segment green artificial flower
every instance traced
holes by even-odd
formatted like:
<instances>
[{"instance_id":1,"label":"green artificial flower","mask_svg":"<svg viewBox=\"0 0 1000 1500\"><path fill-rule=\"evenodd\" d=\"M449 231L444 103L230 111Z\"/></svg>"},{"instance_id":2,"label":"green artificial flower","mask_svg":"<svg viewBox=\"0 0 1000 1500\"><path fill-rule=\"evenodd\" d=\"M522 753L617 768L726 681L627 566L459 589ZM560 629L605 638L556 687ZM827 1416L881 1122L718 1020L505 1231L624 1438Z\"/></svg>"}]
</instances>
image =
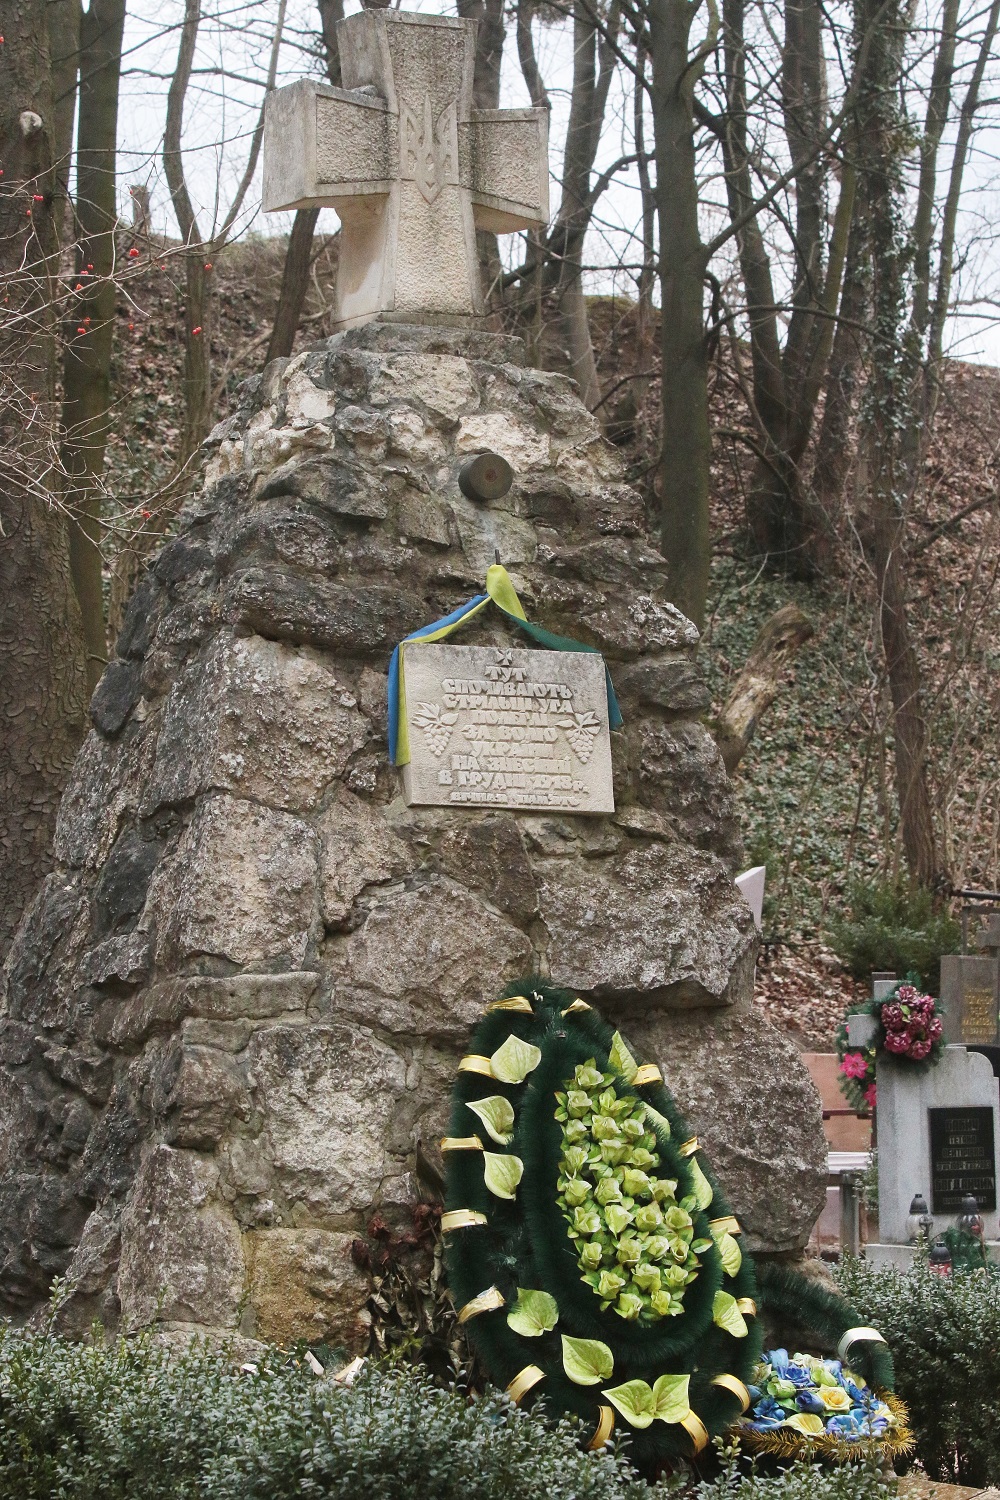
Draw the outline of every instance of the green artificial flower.
<instances>
[{"instance_id":1,"label":"green artificial flower","mask_svg":"<svg viewBox=\"0 0 1000 1500\"><path fill-rule=\"evenodd\" d=\"M637 1320L643 1309L643 1302L637 1295L625 1293L619 1296L615 1306L615 1311L626 1320L632 1321Z\"/></svg>"},{"instance_id":2,"label":"green artificial flower","mask_svg":"<svg viewBox=\"0 0 1000 1500\"><path fill-rule=\"evenodd\" d=\"M600 1204L607 1205L614 1203L620 1203L622 1198L622 1190L620 1185L613 1174L608 1174L602 1178L595 1191L595 1197Z\"/></svg>"},{"instance_id":3,"label":"green artificial flower","mask_svg":"<svg viewBox=\"0 0 1000 1500\"><path fill-rule=\"evenodd\" d=\"M652 1195L655 1201L662 1203L673 1203L676 1199L677 1179L658 1178L653 1180Z\"/></svg>"},{"instance_id":4,"label":"green artificial flower","mask_svg":"<svg viewBox=\"0 0 1000 1500\"><path fill-rule=\"evenodd\" d=\"M566 1107L568 1114L572 1117L581 1117L590 1113L591 1105L590 1096L585 1092L580 1090L568 1090L566 1100Z\"/></svg>"},{"instance_id":5,"label":"green artificial flower","mask_svg":"<svg viewBox=\"0 0 1000 1500\"><path fill-rule=\"evenodd\" d=\"M662 1214L658 1204L652 1203L639 1208L635 1215L635 1221L637 1228L647 1233L659 1227L662 1222Z\"/></svg>"},{"instance_id":6,"label":"green artificial flower","mask_svg":"<svg viewBox=\"0 0 1000 1500\"><path fill-rule=\"evenodd\" d=\"M662 1260L669 1254L670 1246L668 1239L662 1235L649 1237L646 1243L646 1255L651 1260Z\"/></svg>"},{"instance_id":7,"label":"green artificial flower","mask_svg":"<svg viewBox=\"0 0 1000 1500\"><path fill-rule=\"evenodd\" d=\"M633 1222L633 1216L630 1211L620 1204L612 1203L604 1209L604 1220L612 1234L619 1235Z\"/></svg>"},{"instance_id":8,"label":"green artificial flower","mask_svg":"<svg viewBox=\"0 0 1000 1500\"><path fill-rule=\"evenodd\" d=\"M646 1262L641 1262L632 1273L632 1279L644 1292L651 1293L659 1290L661 1282L661 1269Z\"/></svg>"},{"instance_id":9,"label":"green artificial flower","mask_svg":"<svg viewBox=\"0 0 1000 1500\"><path fill-rule=\"evenodd\" d=\"M625 1277L613 1271L605 1270L600 1275L597 1285L597 1293L603 1300L614 1300L627 1284Z\"/></svg>"},{"instance_id":10,"label":"green artificial flower","mask_svg":"<svg viewBox=\"0 0 1000 1500\"><path fill-rule=\"evenodd\" d=\"M672 1301L669 1292L665 1290L654 1290L651 1295L651 1306L654 1312L663 1317L671 1315Z\"/></svg>"},{"instance_id":11,"label":"green artificial flower","mask_svg":"<svg viewBox=\"0 0 1000 1500\"><path fill-rule=\"evenodd\" d=\"M624 1173L623 1186L625 1193L633 1197L637 1197L650 1194L651 1188L650 1180L644 1171L631 1167Z\"/></svg>"},{"instance_id":12,"label":"green artificial flower","mask_svg":"<svg viewBox=\"0 0 1000 1500\"><path fill-rule=\"evenodd\" d=\"M628 1158L630 1149L627 1143L621 1142L619 1138L615 1138L615 1140L602 1142L600 1149L602 1158L606 1163L616 1166L621 1164Z\"/></svg>"},{"instance_id":13,"label":"green artificial flower","mask_svg":"<svg viewBox=\"0 0 1000 1500\"><path fill-rule=\"evenodd\" d=\"M685 1284L687 1277L684 1267L674 1264L669 1264L661 1268L661 1272L663 1280L668 1287L677 1289Z\"/></svg>"},{"instance_id":14,"label":"green artificial flower","mask_svg":"<svg viewBox=\"0 0 1000 1500\"><path fill-rule=\"evenodd\" d=\"M580 1145L568 1146L563 1152L562 1165L568 1175L576 1175L584 1169L587 1161L587 1147Z\"/></svg>"},{"instance_id":15,"label":"green artificial flower","mask_svg":"<svg viewBox=\"0 0 1000 1500\"><path fill-rule=\"evenodd\" d=\"M586 1125L582 1119L568 1119L564 1126L563 1135L568 1145L574 1145L588 1140L588 1133Z\"/></svg>"},{"instance_id":16,"label":"green artificial flower","mask_svg":"<svg viewBox=\"0 0 1000 1500\"><path fill-rule=\"evenodd\" d=\"M648 1170L659 1164L659 1158L643 1146L638 1146L633 1148L629 1159L632 1166L637 1169Z\"/></svg>"},{"instance_id":17,"label":"green artificial flower","mask_svg":"<svg viewBox=\"0 0 1000 1500\"><path fill-rule=\"evenodd\" d=\"M591 1185L584 1179L575 1178L567 1181L563 1187L563 1193L568 1206L577 1207L585 1203L592 1193Z\"/></svg>"},{"instance_id":18,"label":"green artificial flower","mask_svg":"<svg viewBox=\"0 0 1000 1500\"><path fill-rule=\"evenodd\" d=\"M595 1271L600 1267L603 1256L603 1248L598 1240L590 1240L582 1246L579 1257L580 1263L590 1271Z\"/></svg>"},{"instance_id":19,"label":"green artificial flower","mask_svg":"<svg viewBox=\"0 0 1000 1500\"><path fill-rule=\"evenodd\" d=\"M574 1077L578 1089L591 1091L601 1086L604 1081L604 1075L596 1068L594 1059L590 1059L586 1064L578 1065L575 1070Z\"/></svg>"},{"instance_id":20,"label":"green artificial flower","mask_svg":"<svg viewBox=\"0 0 1000 1500\"><path fill-rule=\"evenodd\" d=\"M638 1238L630 1236L619 1238L616 1254L619 1263L625 1266L637 1265L642 1258L643 1244Z\"/></svg>"},{"instance_id":21,"label":"green artificial flower","mask_svg":"<svg viewBox=\"0 0 1000 1500\"><path fill-rule=\"evenodd\" d=\"M581 1206L574 1209L573 1217L573 1226L577 1233L588 1238L598 1233L601 1228L601 1219L596 1210Z\"/></svg>"},{"instance_id":22,"label":"green artificial flower","mask_svg":"<svg viewBox=\"0 0 1000 1500\"><path fill-rule=\"evenodd\" d=\"M591 1126L591 1134L596 1141L620 1141L618 1122L610 1116L602 1114L595 1114Z\"/></svg>"},{"instance_id":23,"label":"green artificial flower","mask_svg":"<svg viewBox=\"0 0 1000 1500\"><path fill-rule=\"evenodd\" d=\"M664 1219L666 1226L676 1234L688 1231L687 1238L693 1238L693 1221L690 1212L680 1205L674 1204L666 1212Z\"/></svg>"},{"instance_id":24,"label":"green artificial flower","mask_svg":"<svg viewBox=\"0 0 1000 1500\"><path fill-rule=\"evenodd\" d=\"M640 1140L643 1134L643 1125L641 1121L634 1118L630 1118L621 1122L620 1130L623 1136L631 1142L636 1143Z\"/></svg>"}]
</instances>

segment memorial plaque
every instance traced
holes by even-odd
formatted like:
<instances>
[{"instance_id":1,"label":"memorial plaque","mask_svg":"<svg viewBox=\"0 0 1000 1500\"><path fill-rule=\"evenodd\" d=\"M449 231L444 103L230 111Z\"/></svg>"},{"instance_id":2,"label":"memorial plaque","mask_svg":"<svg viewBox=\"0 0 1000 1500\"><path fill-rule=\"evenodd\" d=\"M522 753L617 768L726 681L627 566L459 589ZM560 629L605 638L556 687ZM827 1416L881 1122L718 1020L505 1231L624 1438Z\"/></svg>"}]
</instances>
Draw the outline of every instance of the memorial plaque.
<instances>
[{"instance_id":1,"label":"memorial plaque","mask_svg":"<svg viewBox=\"0 0 1000 1500\"><path fill-rule=\"evenodd\" d=\"M614 812L608 709L604 661L598 654L480 646L408 644L401 655L411 762L403 767L404 794L409 804L474 808L483 807L596 814Z\"/></svg>"},{"instance_id":2,"label":"memorial plaque","mask_svg":"<svg viewBox=\"0 0 1000 1500\"><path fill-rule=\"evenodd\" d=\"M998 966L996 958L965 955L942 956L941 965L941 996L944 1009L944 1031L947 1042L971 1046L981 1045L994 1046L1000 1041L1000 1025L998 1021Z\"/></svg>"},{"instance_id":3,"label":"memorial plaque","mask_svg":"<svg viewBox=\"0 0 1000 1500\"><path fill-rule=\"evenodd\" d=\"M988 1107L961 1107L957 1108L933 1108L928 1111L930 1131L932 1214L956 1214L962 1212L962 1199L970 1194L975 1197L982 1213L993 1213L997 1208L994 1126L994 1110Z\"/></svg>"}]
</instances>

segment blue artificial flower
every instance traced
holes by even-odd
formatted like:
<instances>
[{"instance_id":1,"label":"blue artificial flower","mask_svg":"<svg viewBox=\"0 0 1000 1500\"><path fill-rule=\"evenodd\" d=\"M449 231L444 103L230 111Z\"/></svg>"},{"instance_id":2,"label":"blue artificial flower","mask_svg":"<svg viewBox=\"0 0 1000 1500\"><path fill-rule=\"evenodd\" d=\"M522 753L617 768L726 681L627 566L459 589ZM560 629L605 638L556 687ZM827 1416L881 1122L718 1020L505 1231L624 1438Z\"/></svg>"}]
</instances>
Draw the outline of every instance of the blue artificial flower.
<instances>
[{"instance_id":1,"label":"blue artificial flower","mask_svg":"<svg viewBox=\"0 0 1000 1500\"><path fill-rule=\"evenodd\" d=\"M752 1410L754 1420L753 1425L762 1430L778 1426L785 1420L787 1414L774 1398L770 1396L765 1396L755 1404Z\"/></svg>"},{"instance_id":2,"label":"blue artificial flower","mask_svg":"<svg viewBox=\"0 0 1000 1500\"><path fill-rule=\"evenodd\" d=\"M812 1372L806 1367L789 1361L782 1373L784 1378L791 1381L799 1390L814 1384Z\"/></svg>"},{"instance_id":3,"label":"blue artificial flower","mask_svg":"<svg viewBox=\"0 0 1000 1500\"><path fill-rule=\"evenodd\" d=\"M747 1389L751 1399L751 1404L761 1399L763 1393L759 1385L748 1384Z\"/></svg>"},{"instance_id":4,"label":"blue artificial flower","mask_svg":"<svg viewBox=\"0 0 1000 1500\"><path fill-rule=\"evenodd\" d=\"M838 1415L830 1418L826 1425L827 1432L833 1435L838 1436L849 1441L854 1441L868 1435L867 1424L864 1420L860 1420L853 1410L850 1414Z\"/></svg>"},{"instance_id":5,"label":"blue artificial flower","mask_svg":"<svg viewBox=\"0 0 1000 1500\"><path fill-rule=\"evenodd\" d=\"M788 1351L782 1347L768 1352L767 1358L776 1374L784 1379L789 1363L789 1358Z\"/></svg>"},{"instance_id":6,"label":"blue artificial flower","mask_svg":"<svg viewBox=\"0 0 1000 1500\"><path fill-rule=\"evenodd\" d=\"M813 1391L800 1390L797 1394L795 1400L799 1411L825 1417L827 1413L825 1405L819 1396Z\"/></svg>"}]
</instances>

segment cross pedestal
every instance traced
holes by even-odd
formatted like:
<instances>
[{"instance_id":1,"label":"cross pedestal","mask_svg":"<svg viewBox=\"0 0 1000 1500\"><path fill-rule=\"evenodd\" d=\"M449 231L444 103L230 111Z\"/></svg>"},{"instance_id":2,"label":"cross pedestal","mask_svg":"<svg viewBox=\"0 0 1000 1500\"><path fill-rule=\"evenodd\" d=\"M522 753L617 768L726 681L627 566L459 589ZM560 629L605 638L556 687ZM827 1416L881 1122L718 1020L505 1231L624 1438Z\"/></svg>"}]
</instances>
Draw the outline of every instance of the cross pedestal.
<instances>
[{"instance_id":1,"label":"cross pedestal","mask_svg":"<svg viewBox=\"0 0 1000 1500\"><path fill-rule=\"evenodd\" d=\"M502 233L546 225L548 214L547 112L539 109L479 110L472 107L476 21L382 10L355 14L337 25L344 89L304 79L274 92L266 102L263 206L267 212L330 204L342 221L336 316L342 328L378 317L401 322L468 324L484 312L476 245L476 228Z\"/></svg>"}]
</instances>

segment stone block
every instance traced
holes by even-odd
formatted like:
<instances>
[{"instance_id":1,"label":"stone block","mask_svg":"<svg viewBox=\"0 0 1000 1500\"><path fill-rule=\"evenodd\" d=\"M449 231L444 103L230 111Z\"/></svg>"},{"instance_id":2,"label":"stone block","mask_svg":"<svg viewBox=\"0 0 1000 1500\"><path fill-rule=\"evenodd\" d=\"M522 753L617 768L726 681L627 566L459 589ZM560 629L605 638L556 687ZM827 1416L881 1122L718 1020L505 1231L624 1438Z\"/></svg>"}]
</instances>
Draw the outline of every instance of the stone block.
<instances>
[{"instance_id":1,"label":"stone block","mask_svg":"<svg viewBox=\"0 0 1000 1500\"><path fill-rule=\"evenodd\" d=\"M290 495L318 506L334 515L364 520L384 519L388 513L386 487L378 476L348 465L331 455L321 455L292 460L264 479L257 494L259 501L269 501L279 496Z\"/></svg>"},{"instance_id":2,"label":"stone block","mask_svg":"<svg viewBox=\"0 0 1000 1500\"><path fill-rule=\"evenodd\" d=\"M413 860L404 844L393 832L379 809L374 808L342 787L333 803L323 811L316 825L320 841L320 869L322 916L327 926L337 926L345 920L358 896L367 886L387 881L411 869Z\"/></svg>"},{"instance_id":3,"label":"stone block","mask_svg":"<svg viewBox=\"0 0 1000 1500\"><path fill-rule=\"evenodd\" d=\"M336 1003L367 1024L392 1032L461 1043L487 1003L505 984L534 968L531 944L525 935L473 893L437 875L415 888L389 887L370 903L365 921L351 933L337 957Z\"/></svg>"},{"instance_id":4,"label":"stone block","mask_svg":"<svg viewBox=\"0 0 1000 1500\"><path fill-rule=\"evenodd\" d=\"M487 450L497 453L508 462L518 476L534 469L544 468L549 461L550 441L548 434L529 425L512 414L495 412L462 417L456 438L456 451L460 454L476 453Z\"/></svg>"},{"instance_id":5,"label":"stone block","mask_svg":"<svg viewBox=\"0 0 1000 1500\"><path fill-rule=\"evenodd\" d=\"M527 925L538 913L538 899L534 876L515 817L506 811L477 816L469 815L446 830L438 847L438 861L443 872L462 886L480 891L497 908L519 925Z\"/></svg>"},{"instance_id":6,"label":"stone block","mask_svg":"<svg viewBox=\"0 0 1000 1500\"><path fill-rule=\"evenodd\" d=\"M205 658L190 665L169 694L149 790L143 810L147 816L161 805L182 803L209 789L230 791L289 812L312 808L330 780L342 774L352 754L366 743L368 727L351 694L323 661L310 652L254 636L236 639L226 630L215 637Z\"/></svg>"},{"instance_id":7,"label":"stone block","mask_svg":"<svg viewBox=\"0 0 1000 1500\"><path fill-rule=\"evenodd\" d=\"M463 413L475 410L479 405L479 392L468 361L458 356L402 353L390 356L380 362L370 389L370 400L376 405L416 400L435 415L451 421Z\"/></svg>"},{"instance_id":8,"label":"stone block","mask_svg":"<svg viewBox=\"0 0 1000 1500\"><path fill-rule=\"evenodd\" d=\"M75 762L61 802L56 824L54 854L59 861L71 866L103 867L122 825L134 820L149 776L156 748L155 721L151 719L142 724L131 723L115 741L109 741L95 731L88 734Z\"/></svg>"},{"instance_id":9,"label":"stone block","mask_svg":"<svg viewBox=\"0 0 1000 1500\"><path fill-rule=\"evenodd\" d=\"M697 1014L638 1012L628 1022L625 1035L641 1057L658 1063L669 1091L700 1141L744 1231L747 1250L772 1254L802 1251L825 1200L827 1169L820 1096L792 1041L754 1012L728 1010Z\"/></svg>"},{"instance_id":10,"label":"stone block","mask_svg":"<svg viewBox=\"0 0 1000 1500\"><path fill-rule=\"evenodd\" d=\"M109 937L85 953L81 958L77 972L82 983L98 987L112 981L128 985L140 984L150 974L152 957L150 934L146 932L130 932Z\"/></svg>"},{"instance_id":11,"label":"stone block","mask_svg":"<svg viewBox=\"0 0 1000 1500\"><path fill-rule=\"evenodd\" d=\"M219 1328L236 1328L246 1275L239 1228L217 1197L218 1167L196 1155L161 1144L151 1146L145 1155L122 1216L120 1262L117 1285L124 1331L131 1334L155 1322L185 1322Z\"/></svg>"},{"instance_id":12,"label":"stone block","mask_svg":"<svg viewBox=\"0 0 1000 1500\"><path fill-rule=\"evenodd\" d=\"M351 1017L351 1023L301 1028L276 1025L255 1033L248 1050L248 1075L253 1103L265 1123L258 1153L269 1162L278 1190L291 1209L305 1213L315 1225L349 1228L380 1198L383 1181L394 1175L392 1122L396 1107L406 1090L406 1068L403 1058Z\"/></svg>"},{"instance_id":13,"label":"stone block","mask_svg":"<svg viewBox=\"0 0 1000 1500\"><path fill-rule=\"evenodd\" d=\"M364 583L354 587L318 580L279 568L248 568L234 575L226 584L221 605L225 620L269 638L354 654L383 652L425 621L426 606L420 598L397 586Z\"/></svg>"},{"instance_id":14,"label":"stone block","mask_svg":"<svg viewBox=\"0 0 1000 1500\"><path fill-rule=\"evenodd\" d=\"M256 1336L287 1347L300 1340L310 1343L328 1342L352 1355L365 1351L368 1321L362 1315L369 1292L368 1280L351 1261L352 1235L313 1229L271 1228L246 1234L250 1304L255 1315Z\"/></svg>"},{"instance_id":15,"label":"stone block","mask_svg":"<svg viewBox=\"0 0 1000 1500\"><path fill-rule=\"evenodd\" d=\"M669 811L672 824L687 843L722 854L736 863L742 856L740 829L732 797L732 786L715 742L704 724L682 720L668 724L647 718L633 729L629 723L625 729L639 802Z\"/></svg>"},{"instance_id":16,"label":"stone block","mask_svg":"<svg viewBox=\"0 0 1000 1500\"><path fill-rule=\"evenodd\" d=\"M164 965L201 954L215 955L243 965L283 957L300 966L311 927L317 915L318 847L315 833L301 819L226 795L213 795L201 801L175 852L162 861L154 878L144 920L157 921L157 961Z\"/></svg>"},{"instance_id":17,"label":"stone block","mask_svg":"<svg viewBox=\"0 0 1000 1500\"><path fill-rule=\"evenodd\" d=\"M398 526L401 537L425 542L438 547L446 547L450 545L456 530L454 513L451 507L435 496L422 494L408 489L400 500L398 510Z\"/></svg>"},{"instance_id":18,"label":"stone block","mask_svg":"<svg viewBox=\"0 0 1000 1500\"><path fill-rule=\"evenodd\" d=\"M101 871L94 893L94 932L99 936L133 928L144 906L152 873L162 852L162 843L155 839L144 839L134 828L128 828L119 837Z\"/></svg>"},{"instance_id":19,"label":"stone block","mask_svg":"<svg viewBox=\"0 0 1000 1500\"><path fill-rule=\"evenodd\" d=\"M112 737L118 733L141 694L141 662L134 660L113 659L107 666L92 696L90 704L90 715L96 729L107 737Z\"/></svg>"},{"instance_id":20,"label":"stone block","mask_svg":"<svg viewBox=\"0 0 1000 1500\"><path fill-rule=\"evenodd\" d=\"M618 1014L632 1002L639 1009L653 1003L680 1009L732 1005L752 994L755 936L751 913L732 883L732 875L717 857L680 845L655 844L626 852L612 861L550 862L536 868L542 919L548 932L548 960L554 981L609 1004L609 1013Z\"/></svg>"},{"instance_id":21,"label":"stone block","mask_svg":"<svg viewBox=\"0 0 1000 1500\"><path fill-rule=\"evenodd\" d=\"M615 673L615 688L622 698L632 697L642 704L650 704L676 714L702 715L710 708L711 696L697 666L687 656L671 654L647 657L639 661L617 667Z\"/></svg>"},{"instance_id":22,"label":"stone block","mask_svg":"<svg viewBox=\"0 0 1000 1500\"><path fill-rule=\"evenodd\" d=\"M246 1121L250 1114L249 1098L244 1078L229 1054L211 1047L189 1044L174 1048L165 1060L154 1091L156 1115L161 1119L168 1144L203 1151L212 1151L237 1117Z\"/></svg>"}]
</instances>

